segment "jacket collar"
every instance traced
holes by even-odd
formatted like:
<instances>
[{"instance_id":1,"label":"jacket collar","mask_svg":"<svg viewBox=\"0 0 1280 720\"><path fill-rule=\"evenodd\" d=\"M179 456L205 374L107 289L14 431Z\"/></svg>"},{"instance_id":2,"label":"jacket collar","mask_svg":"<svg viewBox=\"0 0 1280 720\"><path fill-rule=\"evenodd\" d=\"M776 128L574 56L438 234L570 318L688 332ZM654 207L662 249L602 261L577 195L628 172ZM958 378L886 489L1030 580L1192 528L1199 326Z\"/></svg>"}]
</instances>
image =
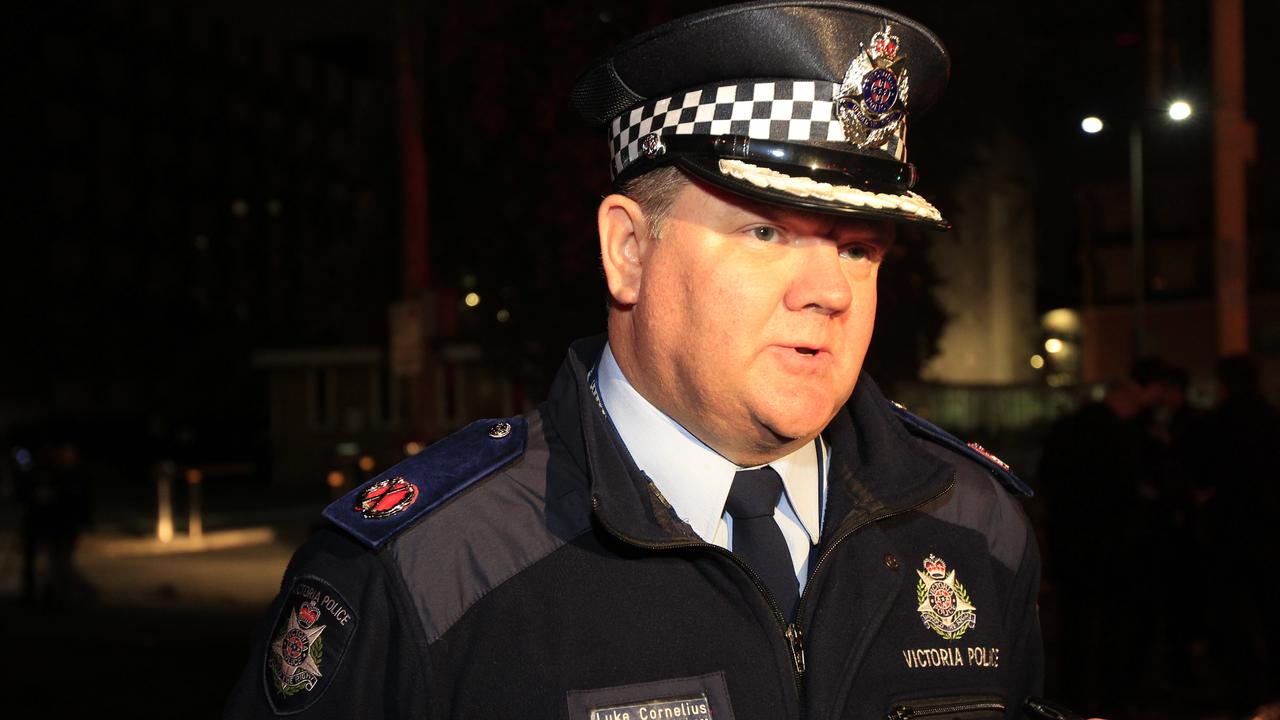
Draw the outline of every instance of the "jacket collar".
<instances>
[{"instance_id":1,"label":"jacket collar","mask_svg":"<svg viewBox=\"0 0 1280 720\"><path fill-rule=\"evenodd\" d=\"M672 511L661 494L634 464L591 388L589 374L601 355L606 338L601 335L573 342L553 385L543 412L551 421L574 462L588 478L595 515L611 532L637 544L658 546L701 542L696 534ZM848 403L823 431L832 453L823 535L824 540L843 527L866 517L875 517L908 509L944 492L953 474L952 467L928 453L920 452L918 441L906 431L872 379L862 374Z\"/></svg>"},{"instance_id":2,"label":"jacket collar","mask_svg":"<svg viewBox=\"0 0 1280 720\"><path fill-rule=\"evenodd\" d=\"M823 528L823 540L827 540L843 528L866 520L905 511L924 503L946 491L954 478L955 470L950 464L923 450L921 442L906 429L875 382L865 372L860 375L850 399L824 431L832 452L828 491L827 518Z\"/></svg>"}]
</instances>

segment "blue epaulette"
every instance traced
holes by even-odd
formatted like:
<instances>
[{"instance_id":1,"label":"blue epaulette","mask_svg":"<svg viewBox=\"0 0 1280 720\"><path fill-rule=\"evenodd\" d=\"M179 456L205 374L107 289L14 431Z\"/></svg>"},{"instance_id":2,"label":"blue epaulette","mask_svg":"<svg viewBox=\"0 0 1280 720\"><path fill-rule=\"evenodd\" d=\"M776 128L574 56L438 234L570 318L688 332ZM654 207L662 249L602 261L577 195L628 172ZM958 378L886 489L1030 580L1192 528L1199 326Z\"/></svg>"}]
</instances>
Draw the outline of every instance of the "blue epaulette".
<instances>
[{"instance_id":1,"label":"blue epaulette","mask_svg":"<svg viewBox=\"0 0 1280 720\"><path fill-rule=\"evenodd\" d=\"M478 481L523 455L527 438L527 422L522 416L508 419L479 420L401 462L344 495L324 510L324 516L365 544L376 549L420 518Z\"/></svg>"},{"instance_id":2,"label":"blue epaulette","mask_svg":"<svg viewBox=\"0 0 1280 720\"><path fill-rule=\"evenodd\" d=\"M1034 493L1030 486L1013 474L1009 465L976 443L966 443L935 425L911 413L903 406L895 402L890 402L899 417L912 432L951 449L974 460L989 470L1009 492L1017 496L1032 497Z\"/></svg>"}]
</instances>

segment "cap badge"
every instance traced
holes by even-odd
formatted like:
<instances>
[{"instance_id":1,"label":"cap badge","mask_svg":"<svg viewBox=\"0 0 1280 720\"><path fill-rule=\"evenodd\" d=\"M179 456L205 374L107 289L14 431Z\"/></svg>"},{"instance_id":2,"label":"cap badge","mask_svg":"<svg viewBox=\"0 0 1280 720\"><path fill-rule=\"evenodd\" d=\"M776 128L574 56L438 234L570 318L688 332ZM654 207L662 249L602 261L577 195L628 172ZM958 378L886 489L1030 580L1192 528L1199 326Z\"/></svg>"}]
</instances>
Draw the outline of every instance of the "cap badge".
<instances>
[{"instance_id":1,"label":"cap badge","mask_svg":"<svg viewBox=\"0 0 1280 720\"><path fill-rule=\"evenodd\" d=\"M418 488L403 477L398 476L379 481L368 487L360 495L355 507L366 519L378 519L388 517L399 513L411 505L417 498L419 493Z\"/></svg>"},{"instance_id":2,"label":"cap badge","mask_svg":"<svg viewBox=\"0 0 1280 720\"><path fill-rule=\"evenodd\" d=\"M870 47L860 42L858 54L851 63L841 84L837 90L836 113L843 127L846 138L860 149L882 146L899 129L905 119L908 91L908 78L905 66L899 64L906 56L899 54L900 42L898 36L892 35L891 26L886 23L884 29L872 35Z\"/></svg>"},{"instance_id":3,"label":"cap badge","mask_svg":"<svg viewBox=\"0 0 1280 720\"><path fill-rule=\"evenodd\" d=\"M947 640L959 639L970 629L976 626L976 607L972 604L966 588L957 581L955 570L949 571L944 560L931 553L923 562L924 572L918 570L917 597L919 603L917 610L920 614L923 624Z\"/></svg>"}]
</instances>

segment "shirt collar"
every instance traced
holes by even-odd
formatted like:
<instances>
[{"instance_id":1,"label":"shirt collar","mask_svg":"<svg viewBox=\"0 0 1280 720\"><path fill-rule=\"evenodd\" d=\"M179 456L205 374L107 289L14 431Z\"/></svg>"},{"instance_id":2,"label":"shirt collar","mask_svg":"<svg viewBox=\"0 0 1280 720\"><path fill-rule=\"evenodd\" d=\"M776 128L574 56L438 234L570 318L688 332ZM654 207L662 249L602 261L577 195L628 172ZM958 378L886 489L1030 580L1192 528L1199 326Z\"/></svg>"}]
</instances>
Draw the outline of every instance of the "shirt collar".
<instances>
[{"instance_id":1,"label":"shirt collar","mask_svg":"<svg viewBox=\"0 0 1280 720\"><path fill-rule=\"evenodd\" d=\"M596 374L599 396L609 417L636 465L651 480L674 510L704 541L712 538L723 515L724 507L735 473L742 468L720 455L644 398L625 377L606 343ZM815 444L807 444L789 455L769 463L782 477L788 501L814 545L820 538L820 503L824 464L819 457L826 449L819 437Z\"/></svg>"}]
</instances>

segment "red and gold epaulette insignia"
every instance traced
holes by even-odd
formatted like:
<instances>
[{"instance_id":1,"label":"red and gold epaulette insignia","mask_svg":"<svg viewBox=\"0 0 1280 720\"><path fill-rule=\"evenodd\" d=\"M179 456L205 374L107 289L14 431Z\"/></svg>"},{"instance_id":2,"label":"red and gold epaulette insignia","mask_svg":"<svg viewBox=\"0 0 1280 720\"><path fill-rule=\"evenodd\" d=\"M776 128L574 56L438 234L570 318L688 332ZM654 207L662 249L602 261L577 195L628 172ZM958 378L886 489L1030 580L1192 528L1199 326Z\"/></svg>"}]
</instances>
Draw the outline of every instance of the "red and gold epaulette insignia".
<instances>
[{"instance_id":1,"label":"red and gold epaulette insignia","mask_svg":"<svg viewBox=\"0 0 1280 720\"><path fill-rule=\"evenodd\" d=\"M1012 470L1009 465L993 454L988 451L981 445L975 442L968 442L967 446L975 451L987 459L996 464L1006 471Z\"/></svg>"}]
</instances>

